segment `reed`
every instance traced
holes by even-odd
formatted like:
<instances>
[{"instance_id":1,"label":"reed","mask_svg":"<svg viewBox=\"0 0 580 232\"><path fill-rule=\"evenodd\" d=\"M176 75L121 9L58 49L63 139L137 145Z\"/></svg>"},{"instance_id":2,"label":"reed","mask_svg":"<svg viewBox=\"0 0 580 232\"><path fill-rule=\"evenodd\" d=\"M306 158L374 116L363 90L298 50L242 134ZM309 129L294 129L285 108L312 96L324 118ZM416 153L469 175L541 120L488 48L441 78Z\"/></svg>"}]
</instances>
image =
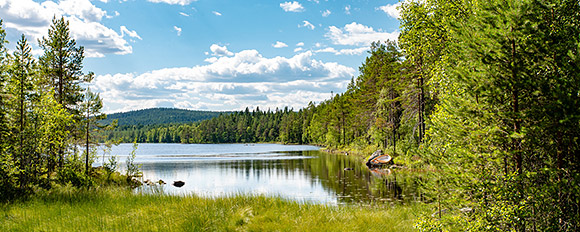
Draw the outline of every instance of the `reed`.
<instances>
[{"instance_id":1,"label":"reed","mask_svg":"<svg viewBox=\"0 0 580 232\"><path fill-rule=\"evenodd\" d=\"M39 193L30 199L3 205L0 217L0 231L176 231L372 231L413 231L413 221L425 208L422 204L369 206L331 206L294 202L274 197L240 195L214 198L204 198L192 195L188 196L172 196L160 194L135 194L125 188L111 188L84 190L64 187L50 192Z\"/></svg>"}]
</instances>

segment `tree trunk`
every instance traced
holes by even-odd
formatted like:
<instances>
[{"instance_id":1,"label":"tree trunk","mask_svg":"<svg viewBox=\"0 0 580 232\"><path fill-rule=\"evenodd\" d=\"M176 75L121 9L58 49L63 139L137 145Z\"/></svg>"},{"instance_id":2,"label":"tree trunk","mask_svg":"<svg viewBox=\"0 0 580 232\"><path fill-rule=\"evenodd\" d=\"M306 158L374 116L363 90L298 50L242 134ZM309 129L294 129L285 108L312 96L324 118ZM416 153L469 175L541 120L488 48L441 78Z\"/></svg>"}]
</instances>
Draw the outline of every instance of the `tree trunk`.
<instances>
[{"instance_id":1,"label":"tree trunk","mask_svg":"<svg viewBox=\"0 0 580 232\"><path fill-rule=\"evenodd\" d=\"M89 130L90 128L89 111L88 102L87 104L87 113L86 118L87 122L86 129L86 142L85 167L86 173L88 176L89 172L89 154L90 136Z\"/></svg>"}]
</instances>

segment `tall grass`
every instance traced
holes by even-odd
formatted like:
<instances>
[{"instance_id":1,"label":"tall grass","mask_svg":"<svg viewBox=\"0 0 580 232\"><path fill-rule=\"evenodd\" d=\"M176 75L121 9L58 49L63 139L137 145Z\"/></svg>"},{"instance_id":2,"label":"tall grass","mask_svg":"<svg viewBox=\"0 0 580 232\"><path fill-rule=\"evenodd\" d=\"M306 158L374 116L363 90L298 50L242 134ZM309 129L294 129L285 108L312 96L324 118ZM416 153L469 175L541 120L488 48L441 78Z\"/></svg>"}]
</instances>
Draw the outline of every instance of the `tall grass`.
<instances>
[{"instance_id":1,"label":"tall grass","mask_svg":"<svg viewBox=\"0 0 580 232\"><path fill-rule=\"evenodd\" d=\"M424 206L418 204L391 206L330 206L299 203L271 197L257 196L236 196L213 198L203 198L195 196L173 196L158 194L134 194L122 188L111 188L92 190L81 190L66 187L55 191L40 193L28 200L3 205L0 214L0 231L376 231L412 231L413 221L420 212L424 210Z\"/></svg>"}]
</instances>

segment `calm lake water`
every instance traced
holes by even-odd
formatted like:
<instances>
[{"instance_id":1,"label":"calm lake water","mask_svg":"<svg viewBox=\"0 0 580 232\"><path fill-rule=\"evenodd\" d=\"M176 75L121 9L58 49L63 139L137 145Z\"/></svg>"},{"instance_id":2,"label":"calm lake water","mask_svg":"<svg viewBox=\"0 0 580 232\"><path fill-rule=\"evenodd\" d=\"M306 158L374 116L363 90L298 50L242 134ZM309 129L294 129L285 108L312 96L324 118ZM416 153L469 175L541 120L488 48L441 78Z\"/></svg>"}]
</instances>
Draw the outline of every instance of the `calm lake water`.
<instances>
[{"instance_id":1,"label":"calm lake water","mask_svg":"<svg viewBox=\"0 0 580 232\"><path fill-rule=\"evenodd\" d=\"M364 204L418 200L415 180L387 170L369 170L360 160L350 156L331 154L319 151L320 147L300 145L257 144L139 144L136 154L135 163L142 164L143 180L149 179L153 181L163 180L168 183L156 189L145 186L136 191L147 191L158 190L170 194L194 194L209 197L245 194L276 196L301 202L318 203L334 205L360 203ZM120 168L124 170L124 162L132 150L132 144L122 144L112 148L111 155L117 155L121 161ZM170 184L177 180L184 181L185 185L179 189ZM101 165L101 156L94 165Z\"/></svg>"}]
</instances>

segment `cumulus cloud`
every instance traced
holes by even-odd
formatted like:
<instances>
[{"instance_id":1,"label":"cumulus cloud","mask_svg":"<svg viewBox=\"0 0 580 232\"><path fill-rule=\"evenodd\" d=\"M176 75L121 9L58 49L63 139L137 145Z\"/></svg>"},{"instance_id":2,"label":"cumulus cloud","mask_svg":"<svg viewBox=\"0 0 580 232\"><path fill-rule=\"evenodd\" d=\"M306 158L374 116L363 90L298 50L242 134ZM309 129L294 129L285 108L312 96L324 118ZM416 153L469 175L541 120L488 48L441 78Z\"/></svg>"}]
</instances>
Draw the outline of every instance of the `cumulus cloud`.
<instances>
[{"instance_id":1,"label":"cumulus cloud","mask_svg":"<svg viewBox=\"0 0 580 232\"><path fill-rule=\"evenodd\" d=\"M321 101L329 97L329 91L343 91L356 71L352 68L331 62L324 62L313 59L313 52L300 53L290 57L275 57L269 58L262 56L257 50L244 50L229 56L214 57L214 62L201 66L162 69L140 74L129 73L97 76L93 83L93 89L101 93L107 113L163 106L169 106L193 109L226 110L240 110L246 107L258 106L264 109L288 106L297 109L304 107L311 101Z\"/></svg>"},{"instance_id":2,"label":"cumulus cloud","mask_svg":"<svg viewBox=\"0 0 580 232\"><path fill-rule=\"evenodd\" d=\"M303 50L303 48L302 47L298 47L294 49L294 52L298 52Z\"/></svg>"},{"instance_id":3,"label":"cumulus cloud","mask_svg":"<svg viewBox=\"0 0 580 232\"><path fill-rule=\"evenodd\" d=\"M353 23L345 25L344 28L338 28L334 26L329 26L327 34L326 32L325 37L331 40L333 44L340 45L349 45L364 46L368 46L374 41L383 41L390 40L394 41L398 39L399 32L395 32L387 33L389 32L376 31L371 27L370 27L354 22Z\"/></svg>"},{"instance_id":4,"label":"cumulus cloud","mask_svg":"<svg viewBox=\"0 0 580 232\"><path fill-rule=\"evenodd\" d=\"M302 25L299 25L299 27L306 27L310 29L310 30L314 30L315 28L315 26L311 23L308 21L304 20Z\"/></svg>"},{"instance_id":5,"label":"cumulus cloud","mask_svg":"<svg viewBox=\"0 0 580 232\"><path fill-rule=\"evenodd\" d=\"M216 44L212 44L210 47L210 49L214 56L232 56L233 54L233 52L228 51L227 47L225 46L220 46Z\"/></svg>"},{"instance_id":6,"label":"cumulus cloud","mask_svg":"<svg viewBox=\"0 0 580 232\"><path fill-rule=\"evenodd\" d=\"M177 33L177 36L181 36L182 30L182 28L175 26L174 25L174 29Z\"/></svg>"},{"instance_id":7,"label":"cumulus cloud","mask_svg":"<svg viewBox=\"0 0 580 232\"><path fill-rule=\"evenodd\" d=\"M288 2L280 3L280 6L284 11L289 12L303 12L305 9L299 2L295 1L291 2Z\"/></svg>"},{"instance_id":8,"label":"cumulus cloud","mask_svg":"<svg viewBox=\"0 0 580 232\"><path fill-rule=\"evenodd\" d=\"M179 12L179 14L183 16L187 17L191 16L188 14L183 12Z\"/></svg>"},{"instance_id":9,"label":"cumulus cloud","mask_svg":"<svg viewBox=\"0 0 580 232\"><path fill-rule=\"evenodd\" d=\"M323 11L322 14L323 17L328 17L331 13L331 11L327 9L328 10Z\"/></svg>"},{"instance_id":10,"label":"cumulus cloud","mask_svg":"<svg viewBox=\"0 0 580 232\"><path fill-rule=\"evenodd\" d=\"M132 38L131 34L137 35L136 32L127 30L123 32L121 27L121 34L112 29L107 27L100 23L103 17L108 17L107 12L95 6L88 0L63 0L56 3L48 0L40 3L30 0L0 0L0 13L5 24L5 28L13 30L26 35L31 40L36 40L46 36L54 16L59 17L64 17L69 23L72 37L76 40L78 45L85 47L85 55L88 57L103 57L107 54L128 54L132 53L132 48L129 44L123 37L126 32Z\"/></svg>"},{"instance_id":11,"label":"cumulus cloud","mask_svg":"<svg viewBox=\"0 0 580 232\"><path fill-rule=\"evenodd\" d=\"M304 44L303 42L302 42L300 42L295 45L300 47L305 45Z\"/></svg>"},{"instance_id":12,"label":"cumulus cloud","mask_svg":"<svg viewBox=\"0 0 580 232\"><path fill-rule=\"evenodd\" d=\"M217 16L222 16L222 14L221 13L216 11L212 11L213 14Z\"/></svg>"},{"instance_id":13,"label":"cumulus cloud","mask_svg":"<svg viewBox=\"0 0 580 232\"><path fill-rule=\"evenodd\" d=\"M389 4L376 8L379 10L381 10L386 13L390 16L394 18L399 19L400 17L400 12L399 8L404 1L399 2L394 4Z\"/></svg>"},{"instance_id":14,"label":"cumulus cloud","mask_svg":"<svg viewBox=\"0 0 580 232\"><path fill-rule=\"evenodd\" d=\"M276 43L272 45L274 48L279 48L288 47L288 45L282 42L278 41Z\"/></svg>"},{"instance_id":15,"label":"cumulus cloud","mask_svg":"<svg viewBox=\"0 0 580 232\"><path fill-rule=\"evenodd\" d=\"M164 3L172 5L181 5L183 6L191 4L193 2L197 1L198 0L146 0L153 3Z\"/></svg>"}]
</instances>

